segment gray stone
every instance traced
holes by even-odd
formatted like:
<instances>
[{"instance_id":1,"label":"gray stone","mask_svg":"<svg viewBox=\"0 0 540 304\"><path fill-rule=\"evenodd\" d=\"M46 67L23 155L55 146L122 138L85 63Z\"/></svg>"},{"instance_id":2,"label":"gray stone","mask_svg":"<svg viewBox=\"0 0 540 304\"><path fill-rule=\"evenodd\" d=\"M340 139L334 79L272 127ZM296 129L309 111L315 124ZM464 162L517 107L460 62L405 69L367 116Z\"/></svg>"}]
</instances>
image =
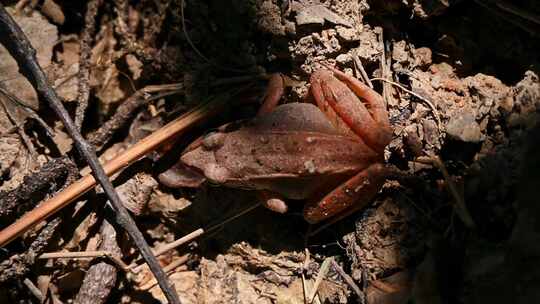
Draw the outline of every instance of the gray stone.
<instances>
[{"instance_id":1,"label":"gray stone","mask_svg":"<svg viewBox=\"0 0 540 304\"><path fill-rule=\"evenodd\" d=\"M471 111L463 111L457 112L450 118L450 120L446 126L446 132L449 137L460 141L467 142L476 143L481 142L484 138L481 132L480 125L476 122L475 118L475 114Z\"/></svg>"}]
</instances>

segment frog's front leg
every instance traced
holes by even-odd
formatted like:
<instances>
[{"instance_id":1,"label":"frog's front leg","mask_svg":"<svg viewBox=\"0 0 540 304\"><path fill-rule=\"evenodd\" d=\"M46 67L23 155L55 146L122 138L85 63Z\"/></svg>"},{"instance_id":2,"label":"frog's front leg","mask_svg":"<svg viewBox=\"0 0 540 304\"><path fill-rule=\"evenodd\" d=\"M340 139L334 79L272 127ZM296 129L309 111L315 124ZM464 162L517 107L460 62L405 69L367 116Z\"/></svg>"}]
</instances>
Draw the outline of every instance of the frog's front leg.
<instances>
[{"instance_id":1,"label":"frog's front leg","mask_svg":"<svg viewBox=\"0 0 540 304\"><path fill-rule=\"evenodd\" d=\"M377 163L371 165L349 179L318 201L307 203L304 209L304 219L310 223L314 224L339 214L346 210L358 210L364 208L375 196L384 183L388 174L386 168L381 163Z\"/></svg>"},{"instance_id":2,"label":"frog's front leg","mask_svg":"<svg viewBox=\"0 0 540 304\"><path fill-rule=\"evenodd\" d=\"M257 116L258 116L270 113L278 104L280 100L284 93L284 88L283 77L279 74L276 73L271 75L268 83L262 105L259 109Z\"/></svg>"}]
</instances>

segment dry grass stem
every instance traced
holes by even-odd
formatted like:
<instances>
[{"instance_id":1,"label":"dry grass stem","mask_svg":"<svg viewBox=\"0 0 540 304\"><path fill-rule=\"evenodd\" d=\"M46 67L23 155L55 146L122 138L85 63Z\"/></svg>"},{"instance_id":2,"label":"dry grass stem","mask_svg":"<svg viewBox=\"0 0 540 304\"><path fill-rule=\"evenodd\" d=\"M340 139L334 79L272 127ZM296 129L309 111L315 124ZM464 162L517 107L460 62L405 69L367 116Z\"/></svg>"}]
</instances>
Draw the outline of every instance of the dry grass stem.
<instances>
[{"instance_id":1,"label":"dry grass stem","mask_svg":"<svg viewBox=\"0 0 540 304\"><path fill-rule=\"evenodd\" d=\"M367 302L366 301L365 295L354 281L352 277L350 277L333 259L331 262L332 266L337 273L338 271L338 273L357 295L359 300L359 303L363 304Z\"/></svg>"},{"instance_id":2,"label":"dry grass stem","mask_svg":"<svg viewBox=\"0 0 540 304\"><path fill-rule=\"evenodd\" d=\"M373 89L373 85L367 74L363 65L358 55L358 54L355 53L353 57L353 62L360 72L360 74L365 83L371 88Z\"/></svg>"},{"instance_id":3,"label":"dry grass stem","mask_svg":"<svg viewBox=\"0 0 540 304\"><path fill-rule=\"evenodd\" d=\"M38 259L58 259L62 258L69 259L73 259L92 258L90 259L99 258L108 258L116 265L121 269L126 272L130 272L129 267L118 257L110 252L106 251L85 251L83 252L57 252L45 253L39 256Z\"/></svg>"},{"instance_id":4,"label":"dry grass stem","mask_svg":"<svg viewBox=\"0 0 540 304\"><path fill-rule=\"evenodd\" d=\"M308 298L308 303L312 303L315 298L316 295L319 287L329 270L331 263L334 259L332 257L328 257L322 263L320 268L312 291L309 297Z\"/></svg>"},{"instance_id":5,"label":"dry grass stem","mask_svg":"<svg viewBox=\"0 0 540 304\"><path fill-rule=\"evenodd\" d=\"M395 86L412 95L425 102L431 109L437 122L438 127L439 129L439 133L441 133L442 127L442 123L440 118L440 114L436 108L431 101L430 101L424 97L406 88L402 85L396 82L382 78L373 78L370 80L376 80L386 82Z\"/></svg>"},{"instance_id":6,"label":"dry grass stem","mask_svg":"<svg viewBox=\"0 0 540 304\"><path fill-rule=\"evenodd\" d=\"M163 267L163 269L167 274L185 264L188 260L190 256L189 254L186 254L177 259L169 264ZM146 282L139 284L142 285L139 289L142 290L148 290L155 286L157 283L157 281L154 277Z\"/></svg>"}]
</instances>

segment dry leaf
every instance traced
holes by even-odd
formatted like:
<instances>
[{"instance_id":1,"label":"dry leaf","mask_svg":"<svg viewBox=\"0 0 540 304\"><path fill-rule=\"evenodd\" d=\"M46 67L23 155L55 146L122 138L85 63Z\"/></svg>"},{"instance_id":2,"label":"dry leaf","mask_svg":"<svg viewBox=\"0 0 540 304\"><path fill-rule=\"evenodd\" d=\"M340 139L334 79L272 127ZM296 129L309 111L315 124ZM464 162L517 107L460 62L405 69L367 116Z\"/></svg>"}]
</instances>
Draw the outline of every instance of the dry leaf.
<instances>
[{"instance_id":1,"label":"dry leaf","mask_svg":"<svg viewBox=\"0 0 540 304\"><path fill-rule=\"evenodd\" d=\"M91 69L90 80L90 86L97 90L96 95L104 106L104 111L108 112L110 105L119 101L125 97L125 94L120 87L119 72L113 61L115 56L115 47L117 42L110 27L104 27L99 34L100 38L92 50L90 61L95 68Z\"/></svg>"},{"instance_id":2,"label":"dry leaf","mask_svg":"<svg viewBox=\"0 0 540 304\"><path fill-rule=\"evenodd\" d=\"M136 80L140 78L142 72L142 68L143 64L133 55L129 53L126 57L126 61L128 65L128 67L131 72L133 76L133 79Z\"/></svg>"},{"instance_id":3,"label":"dry leaf","mask_svg":"<svg viewBox=\"0 0 540 304\"><path fill-rule=\"evenodd\" d=\"M71 137L66 133L64 132L63 125L60 121L56 121L55 123L54 132L54 137L53 139L58 149L62 155L64 155L72 149L73 141Z\"/></svg>"},{"instance_id":4,"label":"dry leaf","mask_svg":"<svg viewBox=\"0 0 540 304\"><path fill-rule=\"evenodd\" d=\"M75 101L78 97L78 76L79 68L80 48L80 44L77 39L77 35L74 39L68 36L63 35L62 37L63 41L61 51L56 52L56 56L58 59L57 67L55 70L54 83L54 87L58 95L65 101Z\"/></svg>"},{"instance_id":5,"label":"dry leaf","mask_svg":"<svg viewBox=\"0 0 540 304\"><path fill-rule=\"evenodd\" d=\"M58 40L57 27L51 24L37 11L33 11L28 15L18 14L14 14L14 9L8 7L7 10L26 35L36 50L37 59L42 68L46 70L50 66L52 55L52 50L56 41ZM30 83L19 72L18 65L4 47L0 45L0 76L4 86L14 95L31 108L37 109L39 104L36 93Z\"/></svg>"},{"instance_id":6,"label":"dry leaf","mask_svg":"<svg viewBox=\"0 0 540 304\"><path fill-rule=\"evenodd\" d=\"M78 82L79 62L67 65L62 65L56 72L57 76L54 82L54 86L57 93L63 100L68 101L76 101L78 98Z\"/></svg>"},{"instance_id":7,"label":"dry leaf","mask_svg":"<svg viewBox=\"0 0 540 304\"><path fill-rule=\"evenodd\" d=\"M179 296L183 303L189 304L202 303L197 296L197 285L199 277L195 271L183 271L181 272L175 272L169 276L169 280L174 286ZM149 290L153 297L161 303L167 303L167 302L159 286L157 285Z\"/></svg>"}]
</instances>

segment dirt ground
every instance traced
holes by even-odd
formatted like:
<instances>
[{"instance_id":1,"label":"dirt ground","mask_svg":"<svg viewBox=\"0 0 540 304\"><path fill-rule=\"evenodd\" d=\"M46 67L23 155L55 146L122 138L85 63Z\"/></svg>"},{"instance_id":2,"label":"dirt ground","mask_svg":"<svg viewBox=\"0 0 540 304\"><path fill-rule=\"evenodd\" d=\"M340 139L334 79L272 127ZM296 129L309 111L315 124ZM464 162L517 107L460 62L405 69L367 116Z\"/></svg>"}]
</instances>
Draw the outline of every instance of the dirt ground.
<instances>
[{"instance_id":1,"label":"dirt ground","mask_svg":"<svg viewBox=\"0 0 540 304\"><path fill-rule=\"evenodd\" d=\"M535 303L540 297L540 223L540 188L540 131L538 124L540 105L540 4L533 0L511 1L250 0L74 1L47 0L43 1L8 1L4 4L36 48L38 60L71 114L82 121L82 133L96 148L102 160L109 160L168 122L209 99L233 96L223 111L114 176L115 187L154 250L192 232L204 229L204 234L158 257L184 303L480 303ZM158 182L158 175L173 165L190 142L225 123L255 116L270 73L284 74L286 88L282 103L305 101L311 73L329 65L363 81L383 96L393 130L392 139L384 151L385 164L397 173L389 178L369 206L331 225L309 225L302 217L302 201L292 201L288 212L281 215L261 207L243 213L260 198L256 192L206 183L198 188L172 189ZM41 254L60 251L107 251L128 264L141 264L141 254L117 224L100 186L0 250L0 303L166 303L165 297L145 266L138 272L123 270L109 259L40 259ZM59 120L18 71L16 62L0 47L0 226L1 230L78 178L85 165ZM176 94L145 93L139 97L135 92L147 86L180 83ZM89 106L79 112L85 95Z\"/></svg>"}]
</instances>

